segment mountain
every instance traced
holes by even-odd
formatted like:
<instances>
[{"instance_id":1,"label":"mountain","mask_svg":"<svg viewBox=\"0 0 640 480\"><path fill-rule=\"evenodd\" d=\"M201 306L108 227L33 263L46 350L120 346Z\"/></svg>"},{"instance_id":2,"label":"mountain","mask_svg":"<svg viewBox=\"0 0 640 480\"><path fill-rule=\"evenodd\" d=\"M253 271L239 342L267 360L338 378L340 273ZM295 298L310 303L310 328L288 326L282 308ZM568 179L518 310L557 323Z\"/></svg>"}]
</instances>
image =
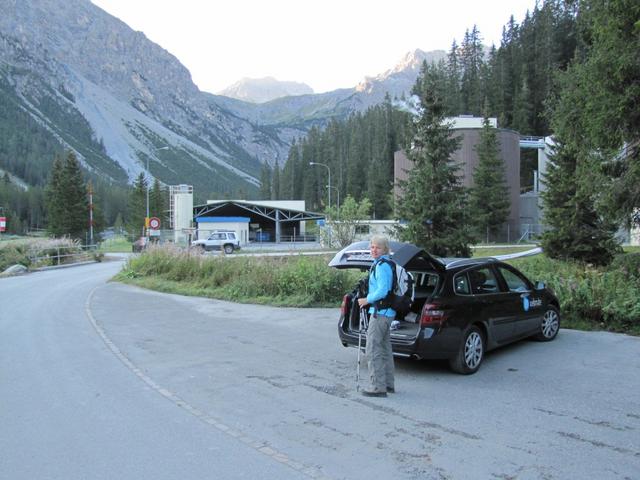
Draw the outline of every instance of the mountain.
<instances>
[{"instance_id":1,"label":"mountain","mask_svg":"<svg viewBox=\"0 0 640 480\"><path fill-rule=\"evenodd\" d=\"M199 91L186 68L169 52L86 0L0 0L0 90L0 167L30 184L43 184L55 154L73 148L84 167L95 176L119 183L129 182L148 167L152 174L166 184L190 184L203 196L251 196L257 192L259 172L263 163L284 165L293 139L303 137L313 125L323 126L331 118L342 118L382 101L387 92L393 97L408 93L415 80L420 63L430 55L416 50L396 67L374 78L366 78L359 86L326 93L288 96L261 103L254 103Z\"/></svg>"},{"instance_id":2,"label":"mountain","mask_svg":"<svg viewBox=\"0 0 640 480\"><path fill-rule=\"evenodd\" d=\"M132 180L150 162L150 170L165 183L192 183L205 192L230 192L254 190L259 183L256 177L262 161L283 160L289 145L281 139L305 132L288 132L287 128L265 128L239 117L219 106L193 84L189 72L168 52L86 0L0 0L0 7L4 13L0 18L0 94L4 102L13 104L42 129L46 130L64 147L76 150L83 165L90 171L114 181ZM169 150L157 150L167 145Z\"/></svg>"},{"instance_id":3,"label":"mountain","mask_svg":"<svg viewBox=\"0 0 640 480\"><path fill-rule=\"evenodd\" d=\"M265 77L257 79L244 78L230 86L219 92L218 95L224 96L252 103L262 103L279 98L289 96L294 96L314 93L312 88L303 83L288 81L280 81L272 77Z\"/></svg>"}]
</instances>

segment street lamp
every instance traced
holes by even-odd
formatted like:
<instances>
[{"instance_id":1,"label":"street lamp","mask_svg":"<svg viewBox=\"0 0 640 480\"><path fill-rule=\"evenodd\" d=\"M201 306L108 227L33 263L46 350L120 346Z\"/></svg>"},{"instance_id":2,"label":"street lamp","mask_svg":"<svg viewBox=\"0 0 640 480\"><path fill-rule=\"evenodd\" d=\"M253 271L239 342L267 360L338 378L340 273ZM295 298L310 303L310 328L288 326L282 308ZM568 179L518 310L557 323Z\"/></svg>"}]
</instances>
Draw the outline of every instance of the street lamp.
<instances>
[{"instance_id":1,"label":"street lamp","mask_svg":"<svg viewBox=\"0 0 640 480\"><path fill-rule=\"evenodd\" d=\"M324 166L328 171L328 181L329 187L331 186L331 177L330 170L329 166L323 163L315 162L309 162L309 165L317 165ZM328 189L328 206L331 207L331 188L329 188Z\"/></svg>"},{"instance_id":2,"label":"street lamp","mask_svg":"<svg viewBox=\"0 0 640 480\"><path fill-rule=\"evenodd\" d=\"M340 193L339 188L335 186L327 185L327 188L332 189L332 188L336 190L337 194L337 208L339 211L340 205Z\"/></svg>"},{"instance_id":3,"label":"street lamp","mask_svg":"<svg viewBox=\"0 0 640 480\"><path fill-rule=\"evenodd\" d=\"M150 215L149 195L150 187L150 181L148 181L146 191L146 212L145 227L148 228L148 224ZM152 177L150 173L149 162L149 155L147 155L146 169L151 181ZM152 149L153 152L158 151L165 150L169 150L169 146L165 146L161 147Z\"/></svg>"}]
</instances>

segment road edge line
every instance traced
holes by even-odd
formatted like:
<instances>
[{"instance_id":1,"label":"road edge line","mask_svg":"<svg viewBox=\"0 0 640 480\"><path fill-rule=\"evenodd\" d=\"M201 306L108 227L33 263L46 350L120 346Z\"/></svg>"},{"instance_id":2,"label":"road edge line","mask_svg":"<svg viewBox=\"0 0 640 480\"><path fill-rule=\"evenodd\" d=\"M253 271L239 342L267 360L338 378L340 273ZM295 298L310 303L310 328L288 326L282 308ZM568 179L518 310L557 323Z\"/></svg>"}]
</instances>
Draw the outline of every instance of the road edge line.
<instances>
[{"instance_id":1,"label":"road edge line","mask_svg":"<svg viewBox=\"0 0 640 480\"><path fill-rule=\"evenodd\" d=\"M91 310L91 304L95 291L104 285L98 285L91 290L85 302L85 313L90 323L107 347L124 365L128 369L149 387L162 396L201 421L215 428L221 432L247 445L256 451L270 458L278 463L283 464L307 477L317 480L332 480L326 476L316 467L302 464L293 460L286 454L273 448L266 442L252 437L225 424L219 419L215 418L195 407L171 391L157 384L132 362L108 336L105 331L97 322Z\"/></svg>"}]
</instances>

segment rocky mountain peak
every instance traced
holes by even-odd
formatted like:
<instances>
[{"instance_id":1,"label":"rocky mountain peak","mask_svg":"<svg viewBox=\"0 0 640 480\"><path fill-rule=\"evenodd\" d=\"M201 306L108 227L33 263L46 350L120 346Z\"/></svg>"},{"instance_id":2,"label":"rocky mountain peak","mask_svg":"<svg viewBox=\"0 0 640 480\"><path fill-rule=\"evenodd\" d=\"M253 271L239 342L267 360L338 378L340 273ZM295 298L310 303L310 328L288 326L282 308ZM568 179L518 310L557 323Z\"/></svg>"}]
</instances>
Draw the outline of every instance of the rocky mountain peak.
<instances>
[{"instance_id":1,"label":"rocky mountain peak","mask_svg":"<svg viewBox=\"0 0 640 480\"><path fill-rule=\"evenodd\" d=\"M221 91L217 94L224 96L253 103L264 103L281 97L302 95L314 93L313 89L304 83L289 81L280 81L272 77L265 77L256 79L248 78L244 78Z\"/></svg>"}]
</instances>

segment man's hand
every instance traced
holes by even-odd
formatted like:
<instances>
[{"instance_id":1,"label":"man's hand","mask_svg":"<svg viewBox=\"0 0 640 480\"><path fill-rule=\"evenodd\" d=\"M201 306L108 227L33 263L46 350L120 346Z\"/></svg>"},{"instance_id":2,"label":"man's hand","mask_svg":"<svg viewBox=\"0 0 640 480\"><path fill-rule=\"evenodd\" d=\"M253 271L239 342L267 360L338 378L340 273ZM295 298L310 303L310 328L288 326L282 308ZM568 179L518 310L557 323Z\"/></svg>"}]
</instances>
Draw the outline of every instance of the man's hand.
<instances>
[{"instance_id":1,"label":"man's hand","mask_svg":"<svg viewBox=\"0 0 640 480\"><path fill-rule=\"evenodd\" d=\"M359 305L361 308L367 305L368 303L367 298L365 297L363 298L358 298L358 301Z\"/></svg>"}]
</instances>

